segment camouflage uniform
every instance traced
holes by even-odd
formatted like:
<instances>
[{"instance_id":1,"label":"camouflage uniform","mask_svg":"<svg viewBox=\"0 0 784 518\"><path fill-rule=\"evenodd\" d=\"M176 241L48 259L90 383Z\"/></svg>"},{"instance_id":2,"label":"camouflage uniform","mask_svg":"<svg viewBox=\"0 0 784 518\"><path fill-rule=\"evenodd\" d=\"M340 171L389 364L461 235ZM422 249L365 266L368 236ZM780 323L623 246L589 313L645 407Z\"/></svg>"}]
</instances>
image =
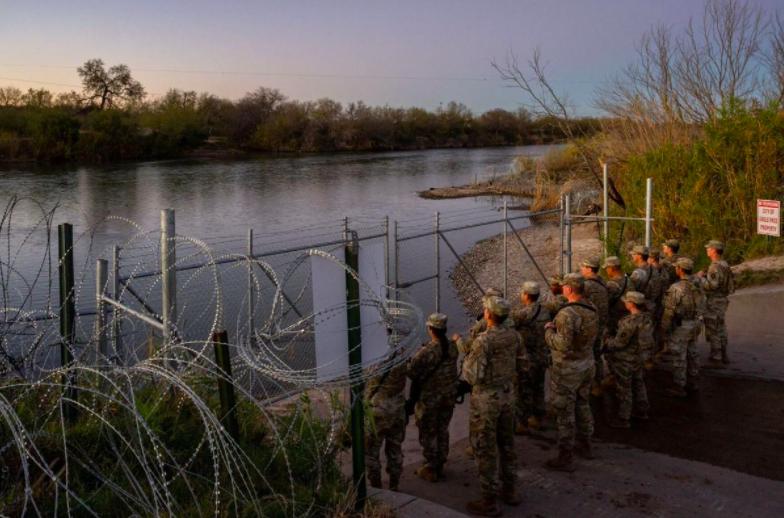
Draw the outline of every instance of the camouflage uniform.
<instances>
[{"instance_id":1,"label":"camouflage uniform","mask_svg":"<svg viewBox=\"0 0 784 518\"><path fill-rule=\"evenodd\" d=\"M706 311L704 317L706 339L709 343L711 351L710 356L712 360L719 361L727 358L727 335L725 317L729 302L728 297L734 290L733 274L727 262L723 260L713 261L701 283L706 296Z\"/></svg>"},{"instance_id":2,"label":"camouflage uniform","mask_svg":"<svg viewBox=\"0 0 784 518\"><path fill-rule=\"evenodd\" d=\"M455 403L457 388L457 371L456 364L458 353L456 346L452 341L448 341L448 346L445 357L439 340L432 340L418 350L408 363L408 376L422 381L421 394L415 408L416 423L419 430L419 441L423 449L423 455L427 463L436 473L440 473L447 459L449 450L449 424L451 420Z\"/></svg>"},{"instance_id":3,"label":"camouflage uniform","mask_svg":"<svg viewBox=\"0 0 784 518\"><path fill-rule=\"evenodd\" d=\"M660 261L662 272L663 287L662 285L663 293L673 284L679 280L675 272L675 264L680 257L678 254L674 254L669 257L662 257Z\"/></svg>"},{"instance_id":4,"label":"camouflage uniform","mask_svg":"<svg viewBox=\"0 0 784 518\"><path fill-rule=\"evenodd\" d=\"M591 386L595 371L592 347L598 332L598 321L595 308L591 305L582 302L568 304L558 312L554 319L555 329L547 329L545 336L546 342L551 351L552 361L550 380L551 403L556 415L558 430L559 448L572 451L575 440L575 427L580 436L589 437L593 435L593 418L589 402Z\"/></svg>"},{"instance_id":5,"label":"camouflage uniform","mask_svg":"<svg viewBox=\"0 0 784 518\"><path fill-rule=\"evenodd\" d=\"M549 310L537 301L532 304L517 309L512 314L516 329L522 337L527 359L525 371L520 380L518 389L517 408L517 415L518 421L523 421L532 416L540 418L546 414L544 388L546 371L550 360L548 348L544 340L544 326L552 318Z\"/></svg>"},{"instance_id":6,"label":"camouflage uniform","mask_svg":"<svg viewBox=\"0 0 784 518\"><path fill-rule=\"evenodd\" d=\"M665 351L670 357L674 385L683 390L687 383L687 375L694 384L699 373L699 365L696 357L695 332L698 327L697 315L697 294L693 285L688 279L684 278L672 285L666 292L663 303L664 307L661 324L663 334L666 338Z\"/></svg>"},{"instance_id":7,"label":"camouflage uniform","mask_svg":"<svg viewBox=\"0 0 784 518\"><path fill-rule=\"evenodd\" d=\"M607 281L609 310L608 308L607 333L612 336L616 334L618 322L628 313L621 299L631 288L631 283L628 276L624 274L623 276L616 278L612 278Z\"/></svg>"},{"instance_id":8,"label":"camouflage uniform","mask_svg":"<svg viewBox=\"0 0 784 518\"><path fill-rule=\"evenodd\" d=\"M616 335L607 342L605 354L610 372L614 378L616 396L618 400L618 417L624 421L628 421L631 416L633 404L638 412L647 413L649 406L644 378L643 362L647 353L651 351L654 346L653 335L653 324L650 314L646 312L626 315L619 321Z\"/></svg>"},{"instance_id":9,"label":"camouflage uniform","mask_svg":"<svg viewBox=\"0 0 784 518\"><path fill-rule=\"evenodd\" d=\"M596 314L597 318L597 335L593 347L593 351L595 363L595 377L598 385L604 376L604 371L602 357L602 343L606 330L609 308L609 295L607 286L603 278L598 276L585 277L584 288L584 298L591 302L597 310Z\"/></svg>"},{"instance_id":10,"label":"camouflage uniform","mask_svg":"<svg viewBox=\"0 0 784 518\"><path fill-rule=\"evenodd\" d=\"M365 396L372 418L371 423L367 428L365 442L367 475L369 480L380 480L381 476L380 450L383 442L387 461L386 470L390 477L391 485L396 485L402 471L403 461L403 455L401 446L405 436L406 419L405 408L406 364L399 364L392 368L389 372L376 376L369 381L366 388Z\"/></svg>"},{"instance_id":11,"label":"camouflage uniform","mask_svg":"<svg viewBox=\"0 0 784 518\"><path fill-rule=\"evenodd\" d=\"M480 487L483 498L495 499L498 492L498 464L500 460L500 476L504 491L513 491L516 480L516 453L514 448L515 406L515 394L516 380L524 368L525 354L520 336L515 330L500 326L491 328L478 336L463 364L463 378L472 385L470 404L470 438L478 468Z\"/></svg>"}]
</instances>

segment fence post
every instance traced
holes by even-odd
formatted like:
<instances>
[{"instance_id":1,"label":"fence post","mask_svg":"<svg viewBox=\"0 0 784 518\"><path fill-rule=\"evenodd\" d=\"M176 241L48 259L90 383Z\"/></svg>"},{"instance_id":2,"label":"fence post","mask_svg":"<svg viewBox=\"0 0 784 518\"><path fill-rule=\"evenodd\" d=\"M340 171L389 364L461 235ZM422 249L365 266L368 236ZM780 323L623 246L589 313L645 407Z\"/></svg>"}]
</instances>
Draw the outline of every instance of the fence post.
<instances>
[{"instance_id":1,"label":"fence post","mask_svg":"<svg viewBox=\"0 0 784 518\"><path fill-rule=\"evenodd\" d=\"M503 292L505 299L508 295L508 236L507 223L508 219L507 204L507 200L504 200L503 205L503 276Z\"/></svg>"},{"instance_id":2,"label":"fence post","mask_svg":"<svg viewBox=\"0 0 784 518\"><path fill-rule=\"evenodd\" d=\"M104 259L98 259L96 263L96 312L95 327L96 325L95 335L97 350L99 357L105 358L107 354L106 317L104 310L105 306L103 298L105 294L108 280L108 262Z\"/></svg>"},{"instance_id":3,"label":"fence post","mask_svg":"<svg viewBox=\"0 0 784 518\"><path fill-rule=\"evenodd\" d=\"M399 258L398 225L397 219L395 220L393 226L394 250L394 289L397 290L399 286L400 272L399 264L400 264Z\"/></svg>"},{"instance_id":4,"label":"fence post","mask_svg":"<svg viewBox=\"0 0 784 518\"><path fill-rule=\"evenodd\" d=\"M565 209L564 196L565 195L561 194L559 206L560 211L559 214L559 229L560 233L559 254L559 275L562 276L564 275L564 229L564 213Z\"/></svg>"},{"instance_id":5,"label":"fence post","mask_svg":"<svg viewBox=\"0 0 784 518\"><path fill-rule=\"evenodd\" d=\"M248 266L248 324L249 342L251 345L255 345L255 324L254 320L255 312L255 290L253 270L253 257L254 251L253 230L252 228L248 230L247 242Z\"/></svg>"},{"instance_id":6,"label":"fence post","mask_svg":"<svg viewBox=\"0 0 784 518\"><path fill-rule=\"evenodd\" d=\"M572 272L572 231L571 208L571 194L567 193L565 196L565 209L566 239L566 241L567 274Z\"/></svg>"},{"instance_id":7,"label":"fence post","mask_svg":"<svg viewBox=\"0 0 784 518\"><path fill-rule=\"evenodd\" d=\"M608 253L609 231L609 210L608 203L609 205L608 184L608 168L606 163L602 163L603 173L603 215L604 219L603 224L603 256L607 257Z\"/></svg>"},{"instance_id":8,"label":"fence post","mask_svg":"<svg viewBox=\"0 0 784 518\"><path fill-rule=\"evenodd\" d=\"M386 297L389 298L389 292L388 288L390 284L390 266L389 255L390 251L389 244L390 236L389 219L388 215L384 217L384 263L385 285Z\"/></svg>"},{"instance_id":9,"label":"fence post","mask_svg":"<svg viewBox=\"0 0 784 518\"><path fill-rule=\"evenodd\" d=\"M649 247L651 246L652 214L653 178L647 178L646 183L646 198L645 233L645 246Z\"/></svg>"},{"instance_id":10,"label":"fence post","mask_svg":"<svg viewBox=\"0 0 784 518\"><path fill-rule=\"evenodd\" d=\"M75 332L74 333L75 315L74 288L73 235L73 226L68 223L58 225L58 266L59 288L61 346L60 344L61 367L68 365L74 360L70 348L74 342ZM78 397L75 376L72 372L61 380L66 387L65 391L68 398L75 401ZM63 409L64 414L67 420L72 421L76 418L76 407L70 404L66 404Z\"/></svg>"},{"instance_id":11,"label":"fence post","mask_svg":"<svg viewBox=\"0 0 784 518\"><path fill-rule=\"evenodd\" d=\"M360 289L358 280L355 276L359 269L358 257L359 245L355 234L347 234L345 236L346 241L345 254L346 264L348 268L346 272L346 292L347 308L349 371L351 377L356 379L351 382L350 391L353 483L357 491L356 511L362 511L367 493L365 472L364 431L364 404L363 400L364 384L361 380L362 359L361 344Z\"/></svg>"},{"instance_id":12,"label":"fence post","mask_svg":"<svg viewBox=\"0 0 784 518\"><path fill-rule=\"evenodd\" d=\"M229 433L235 440L239 440L239 427L236 412L236 400L231 369L231 361L226 330L213 333L212 340L214 346L215 362L218 368L218 372L217 377L221 410L221 420L224 426Z\"/></svg>"},{"instance_id":13,"label":"fence post","mask_svg":"<svg viewBox=\"0 0 784 518\"><path fill-rule=\"evenodd\" d=\"M121 315L118 307L112 307L111 341L113 358L117 361L119 360L119 352L121 348L121 342L120 321ZM114 245L112 251L112 295L115 300L119 301L121 288L119 276L120 274L120 246Z\"/></svg>"},{"instance_id":14,"label":"fence post","mask_svg":"<svg viewBox=\"0 0 784 518\"><path fill-rule=\"evenodd\" d=\"M175 213L173 209L162 209L161 214L161 261L162 283L162 308L163 340L164 346L171 343L176 325L175 321L177 308L176 291L176 272L175 268L176 262L175 225Z\"/></svg>"},{"instance_id":15,"label":"fence post","mask_svg":"<svg viewBox=\"0 0 784 518\"><path fill-rule=\"evenodd\" d=\"M439 235L440 229L440 213L435 211L434 234L435 256L435 311L440 312L441 303L440 298L441 298L440 289L440 239Z\"/></svg>"}]
</instances>

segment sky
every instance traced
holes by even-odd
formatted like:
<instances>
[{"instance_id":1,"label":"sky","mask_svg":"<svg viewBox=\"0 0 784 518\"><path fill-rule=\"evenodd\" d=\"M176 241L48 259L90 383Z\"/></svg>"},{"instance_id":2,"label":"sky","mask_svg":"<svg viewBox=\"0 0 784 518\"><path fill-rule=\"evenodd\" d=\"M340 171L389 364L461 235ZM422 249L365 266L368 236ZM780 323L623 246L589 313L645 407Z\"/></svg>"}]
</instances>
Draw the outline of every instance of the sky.
<instances>
[{"instance_id":1,"label":"sky","mask_svg":"<svg viewBox=\"0 0 784 518\"><path fill-rule=\"evenodd\" d=\"M665 24L677 31L702 14L702 0L392 0L170 1L164 0L39 1L0 0L0 85L13 85L24 89L44 87L56 92L80 88L76 68L90 58L102 58L107 65L126 63L153 98L172 88L210 92L234 100L260 86L278 89L291 99L310 100L327 97L343 102L362 100L371 105L416 106L432 109L451 101L462 102L477 113L495 108L516 109L526 102L519 90L503 85L490 62L504 60L511 51L525 61L537 46L548 64L548 74L560 93L568 94L580 114L595 114L594 90L635 58L635 46L642 34L654 25ZM772 12L781 0L751 0Z\"/></svg>"}]
</instances>

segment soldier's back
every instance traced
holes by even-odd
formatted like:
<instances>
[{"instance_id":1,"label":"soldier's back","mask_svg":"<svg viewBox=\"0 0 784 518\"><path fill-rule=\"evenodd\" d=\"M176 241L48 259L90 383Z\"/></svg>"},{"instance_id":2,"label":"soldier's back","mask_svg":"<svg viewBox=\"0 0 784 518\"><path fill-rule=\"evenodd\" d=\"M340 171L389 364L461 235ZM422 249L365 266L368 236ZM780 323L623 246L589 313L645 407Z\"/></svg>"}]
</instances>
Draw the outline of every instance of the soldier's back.
<instances>
[{"instance_id":1,"label":"soldier's back","mask_svg":"<svg viewBox=\"0 0 784 518\"><path fill-rule=\"evenodd\" d=\"M406 375L407 371L405 363L400 363L371 378L367 384L365 394L368 399L370 404L374 407L375 412L402 412L405 404L405 399Z\"/></svg>"},{"instance_id":2,"label":"soldier's back","mask_svg":"<svg viewBox=\"0 0 784 518\"><path fill-rule=\"evenodd\" d=\"M524 346L529 357L533 361L546 361L547 357L547 349L544 341L545 327L546 323L552 319L549 309L541 303L538 302L527 306L524 306L513 312L515 327L522 337Z\"/></svg>"}]
</instances>

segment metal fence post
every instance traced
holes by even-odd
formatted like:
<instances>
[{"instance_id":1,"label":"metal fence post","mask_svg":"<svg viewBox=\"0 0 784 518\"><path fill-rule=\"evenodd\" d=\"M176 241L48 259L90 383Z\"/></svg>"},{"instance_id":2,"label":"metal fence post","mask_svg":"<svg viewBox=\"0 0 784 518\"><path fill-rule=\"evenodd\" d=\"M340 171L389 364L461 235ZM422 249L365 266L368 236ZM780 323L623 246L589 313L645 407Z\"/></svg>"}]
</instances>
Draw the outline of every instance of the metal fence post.
<instances>
[{"instance_id":1,"label":"metal fence post","mask_svg":"<svg viewBox=\"0 0 784 518\"><path fill-rule=\"evenodd\" d=\"M603 172L603 215L604 219L603 224L603 256L607 257L608 253L609 231L609 222L608 218L609 214L608 177L608 168L606 163L602 164Z\"/></svg>"},{"instance_id":2,"label":"metal fence post","mask_svg":"<svg viewBox=\"0 0 784 518\"><path fill-rule=\"evenodd\" d=\"M177 307L176 292L177 288L176 281L176 272L175 268L176 262L175 225L175 213L173 209L162 209L161 214L161 252L162 300L163 343L167 344L171 343L174 333Z\"/></svg>"},{"instance_id":3,"label":"metal fence post","mask_svg":"<svg viewBox=\"0 0 784 518\"><path fill-rule=\"evenodd\" d=\"M399 258L398 223L395 219L393 226L394 252L394 289L397 290L399 286L400 278L400 263Z\"/></svg>"},{"instance_id":4,"label":"metal fence post","mask_svg":"<svg viewBox=\"0 0 784 518\"><path fill-rule=\"evenodd\" d=\"M646 183L646 206L645 211L645 246L649 247L651 246L652 214L653 178L647 178Z\"/></svg>"},{"instance_id":5,"label":"metal fence post","mask_svg":"<svg viewBox=\"0 0 784 518\"><path fill-rule=\"evenodd\" d=\"M112 307L112 314L111 337L112 350L112 354L115 361L119 360L119 352L121 348L121 336L120 321L121 315L118 307ZM119 302L121 289L120 278L120 246L114 245L112 251L112 297Z\"/></svg>"},{"instance_id":6,"label":"metal fence post","mask_svg":"<svg viewBox=\"0 0 784 518\"><path fill-rule=\"evenodd\" d=\"M248 229L247 243L248 265L248 290L247 294L248 298L248 324L249 342L251 345L255 345L255 324L254 320L255 308L255 290L253 270L253 253L254 255L253 228Z\"/></svg>"},{"instance_id":7,"label":"metal fence post","mask_svg":"<svg viewBox=\"0 0 784 518\"><path fill-rule=\"evenodd\" d=\"M388 288L390 284L390 267L389 254L390 250L389 245L390 236L389 221L389 217L388 215L384 217L384 271L385 277L386 295L387 299L389 297Z\"/></svg>"},{"instance_id":8,"label":"metal fence post","mask_svg":"<svg viewBox=\"0 0 784 518\"><path fill-rule=\"evenodd\" d=\"M572 230L571 207L571 194L567 193L565 196L565 209L566 239L566 241L567 274L572 272Z\"/></svg>"},{"instance_id":9,"label":"metal fence post","mask_svg":"<svg viewBox=\"0 0 784 518\"><path fill-rule=\"evenodd\" d=\"M74 286L75 282L73 254L73 226L68 223L58 225L58 266L59 288L60 316L59 314L61 340L60 351L61 366L70 365L73 360L71 348L74 342L75 334L74 326L75 318ZM75 376L72 371L69 375L64 376L63 383L66 387L65 391L68 398L75 401L78 396ZM65 404L63 410L66 420L73 421L76 417L76 407L71 404Z\"/></svg>"},{"instance_id":10,"label":"metal fence post","mask_svg":"<svg viewBox=\"0 0 784 518\"><path fill-rule=\"evenodd\" d=\"M562 276L564 275L564 220L565 220L564 216L565 206L564 200L564 196L565 195L561 194L559 206L559 233L560 237L559 250L559 275Z\"/></svg>"},{"instance_id":11,"label":"metal fence post","mask_svg":"<svg viewBox=\"0 0 784 518\"><path fill-rule=\"evenodd\" d=\"M219 371L217 377L221 410L221 420L229 433L235 440L239 440L239 426L236 413L236 399L231 369L231 361L228 343L228 336L226 331L221 331L213 333L212 340L214 347L215 361Z\"/></svg>"},{"instance_id":12,"label":"metal fence post","mask_svg":"<svg viewBox=\"0 0 784 518\"><path fill-rule=\"evenodd\" d=\"M508 297L508 235L507 225L508 219L507 204L507 200L504 200L503 205L503 276L503 291L504 297Z\"/></svg>"},{"instance_id":13,"label":"metal fence post","mask_svg":"<svg viewBox=\"0 0 784 518\"><path fill-rule=\"evenodd\" d=\"M350 391L353 483L357 491L356 511L363 510L367 493L365 472L364 431L364 404L363 400L364 384L360 377L362 366L360 301L360 290L359 283L355 275L358 270L359 264L358 260L359 248L356 234L350 235L346 233L345 259L348 269L346 273L346 290L349 358L349 372L351 377L356 379L351 382Z\"/></svg>"},{"instance_id":14,"label":"metal fence post","mask_svg":"<svg viewBox=\"0 0 784 518\"><path fill-rule=\"evenodd\" d=\"M440 239L439 235L440 229L440 212L435 212L434 230L435 260L435 311L440 312L441 303L440 298L441 298L440 289Z\"/></svg>"},{"instance_id":15,"label":"metal fence post","mask_svg":"<svg viewBox=\"0 0 784 518\"><path fill-rule=\"evenodd\" d=\"M108 262L104 259L98 259L96 262L96 313L95 324L96 328L95 333L96 344L99 355L105 358L107 353L106 321L104 297L108 280Z\"/></svg>"}]
</instances>

